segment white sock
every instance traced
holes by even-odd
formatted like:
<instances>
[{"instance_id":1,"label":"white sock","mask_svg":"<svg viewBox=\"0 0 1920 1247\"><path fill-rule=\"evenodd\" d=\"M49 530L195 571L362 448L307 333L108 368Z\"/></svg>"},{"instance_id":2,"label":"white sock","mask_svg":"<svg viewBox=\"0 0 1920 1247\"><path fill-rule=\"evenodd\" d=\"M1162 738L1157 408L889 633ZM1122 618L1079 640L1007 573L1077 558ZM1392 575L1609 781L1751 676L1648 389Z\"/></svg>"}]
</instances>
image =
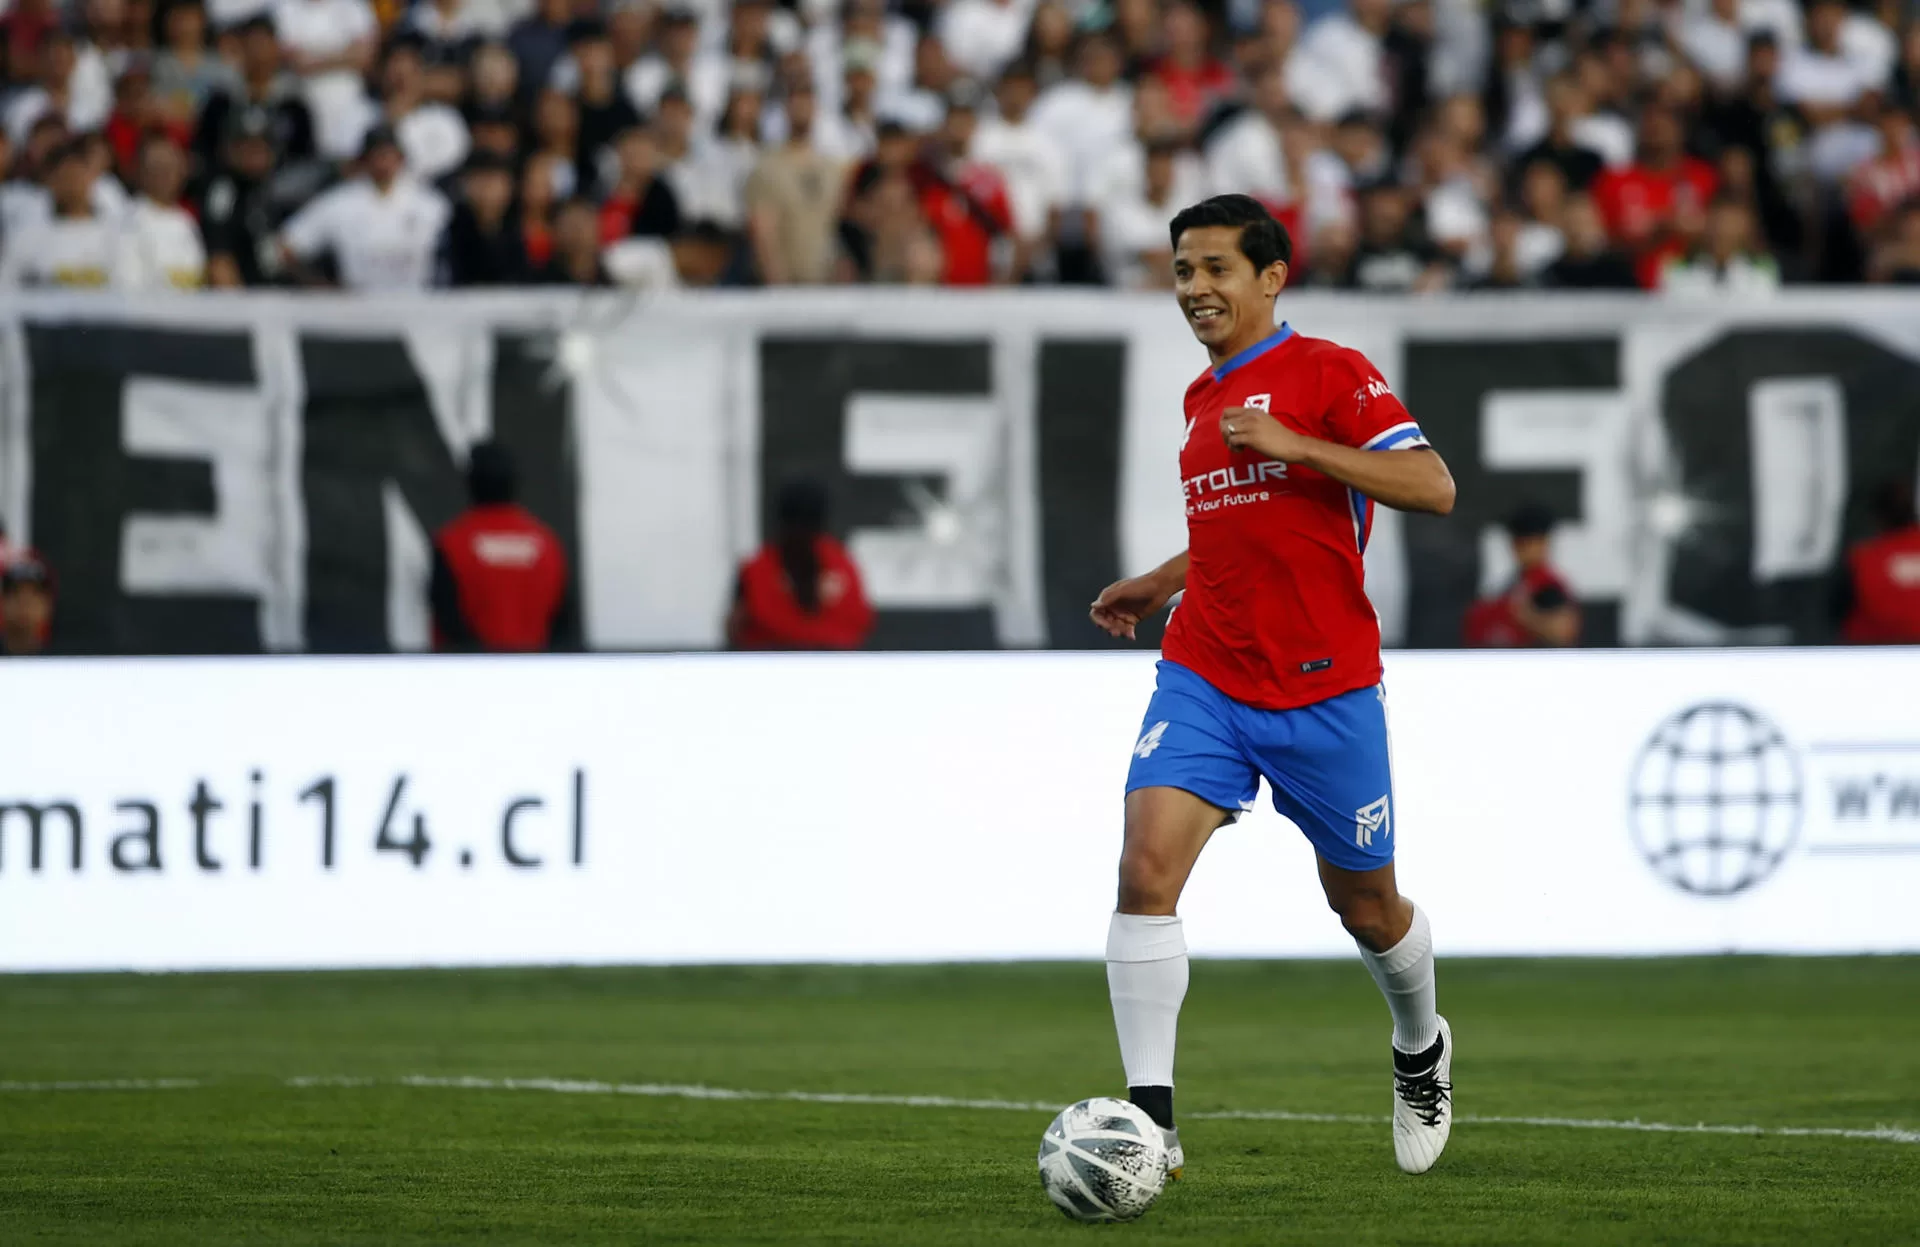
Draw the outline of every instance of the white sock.
<instances>
[{"instance_id":1,"label":"white sock","mask_svg":"<svg viewBox=\"0 0 1920 1247\"><path fill-rule=\"evenodd\" d=\"M1128 1086L1172 1086L1178 1013L1189 983L1189 964L1181 920L1178 916L1135 915L1116 912L1112 915L1106 953L1110 997Z\"/></svg>"},{"instance_id":2,"label":"white sock","mask_svg":"<svg viewBox=\"0 0 1920 1247\"><path fill-rule=\"evenodd\" d=\"M1361 946L1360 954L1384 996L1394 1019L1393 1048L1411 1054L1425 1052L1439 1036L1435 980L1435 967L1430 926L1424 911L1414 905L1410 929L1400 942L1386 952L1376 953Z\"/></svg>"}]
</instances>

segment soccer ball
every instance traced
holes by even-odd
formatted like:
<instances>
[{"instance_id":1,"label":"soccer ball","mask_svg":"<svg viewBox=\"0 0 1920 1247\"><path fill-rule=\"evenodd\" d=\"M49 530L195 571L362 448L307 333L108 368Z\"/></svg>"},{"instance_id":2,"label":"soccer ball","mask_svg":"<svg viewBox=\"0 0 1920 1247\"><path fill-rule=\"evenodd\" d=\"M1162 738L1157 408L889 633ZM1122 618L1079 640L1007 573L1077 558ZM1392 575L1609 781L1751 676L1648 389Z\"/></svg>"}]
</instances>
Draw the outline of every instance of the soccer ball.
<instances>
[{"instance_id":1,"label":"soccer ball","mask_svg":"<svg viewBox=\"0 0 1920 1247\"><path fill-rule=\"evenodd\" d=\"M1165 1185L1168 1159L1161 1130L1146 1112L1128 1101L1096 1096L1063 1109L1043 1134L1038 1160L1040 1178L1050 1199L1070 1218L1082 1222L1130 1221L1142 1215L1152 1206Z\"/></svg>"}]
</instances>

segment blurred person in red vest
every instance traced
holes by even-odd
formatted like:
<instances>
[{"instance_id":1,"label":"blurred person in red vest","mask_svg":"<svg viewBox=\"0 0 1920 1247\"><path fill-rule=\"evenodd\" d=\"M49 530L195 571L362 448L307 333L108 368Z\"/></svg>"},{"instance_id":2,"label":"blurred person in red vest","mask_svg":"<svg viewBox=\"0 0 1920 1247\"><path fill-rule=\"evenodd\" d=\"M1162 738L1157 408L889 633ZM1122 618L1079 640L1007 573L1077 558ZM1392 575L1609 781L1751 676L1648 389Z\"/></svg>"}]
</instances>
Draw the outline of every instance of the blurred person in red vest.
<instances>
[{"instance_id":1,"label":"blurred person in red vest","mask_svg":"<svg viewBox=\"0 0 1920 1247\"><path fill-rule=\"evenodd\" d=\"M1920 643L1920 520L1916 515L1913 487L1902 481L1888 481L1875 492L1871 509L1877 530L1876 535L1855 543L1848 551L1840 582L1836 615L1843 620L1841 638L1851 644Z\"/></svg>"},{"instance_id":2,"label":"blurred person in red vest","mask_svg":"<svg viewBox=\"0 0 1920 1247\"><path fill-rule=\"evenodd\" d=\"M1580 640L1581 612L1565 580L1550 566L1551 532L1555 521L1552 512L1543 505L1529 503L1516 510L1506 522L1517 572L1513 585L1499 595L1478 600L1468 609L1463 630L1463 642L1470 647L1573 646Z\"/></svg>"},{"instance_id":3,"label":"blurred person in red vest","mask_svg":"<svg viewBox=\"0 0 1920 1247\"><path fill-rule=\"evenodd\" d=\"M0 656L33 656L47 652L51 637L55 587L51 570L36 553L11 546L12 556L0 570Z\"/></svg>"},{"instance_id":4,"label":"blurred person in red vest","mask_svg":"<svg viewBox=\"0 0 1920 1247\"><path fill-rule=\"evenodd\" d=\"M430 594L436 648L443 651L530 652L547 650L571 630L571 599L565 553L552 530L515 502L516 482L511 456L496 443L475 444L470 455L468 477L471 506L435 534Z\"/></svg>"},{"instance_id":5,"label":"blurred person in red vest","mask_svg":"<svg viewBox=\"0 0 1920 1247\"><path fill-rule=\"evenodd\" d=\"M1592 194L1614 243L1634 255L1636 275L1642 288L1656 289L1661 266L1671 257L1685 255L1705 227L1705 210L1719 188L1716 168L1687 153L1684 124L1676 111L1657 102L1643 113L1637 161L1626 167L1606 170L1593 183Z\"/></svg>"},{"instance_id":6,"label":"blurred person in red vest","mask_svg":"<svg viewBox=\"0 0 1920 1247\"><path fill-rule=\"evenodd\" d=\"M731 647L744 650L854 649L861 645L873 629L874 613L866 598L859 572L844 545L826 533L827 504L824 489L810 482L794 482L783 488L778 499L776 535L740 568L735 602L726 626Z\"/></svg>"}]
</instances>

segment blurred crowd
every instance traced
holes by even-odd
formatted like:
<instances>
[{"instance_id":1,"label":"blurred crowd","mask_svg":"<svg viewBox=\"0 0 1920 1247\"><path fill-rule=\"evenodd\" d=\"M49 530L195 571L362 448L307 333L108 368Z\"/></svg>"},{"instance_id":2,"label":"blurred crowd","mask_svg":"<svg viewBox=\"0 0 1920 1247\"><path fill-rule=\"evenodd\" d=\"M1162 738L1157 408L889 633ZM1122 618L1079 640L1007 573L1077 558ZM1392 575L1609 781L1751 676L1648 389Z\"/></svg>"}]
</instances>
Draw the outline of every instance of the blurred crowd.
<instances>
[{"instance_id":1,"label":"blurred crowd","mask_svg":"<svg viewBox=\"0 0 1920 1247\"><path fill-rule=\"evenodd\" d=\"M645 0L66 0L5 0L0 40L0 284L129 288L329 284L371 290L523 284L662 286L849 283L1164 285L1171 213L1210 192L1241 191L1262 198L1296 238L1296 284L1382 292L1543 287L1763 291L1785 282L1920 282L1920 21L1899 0L1408 0Z\"/></svg>"}]
</instances>

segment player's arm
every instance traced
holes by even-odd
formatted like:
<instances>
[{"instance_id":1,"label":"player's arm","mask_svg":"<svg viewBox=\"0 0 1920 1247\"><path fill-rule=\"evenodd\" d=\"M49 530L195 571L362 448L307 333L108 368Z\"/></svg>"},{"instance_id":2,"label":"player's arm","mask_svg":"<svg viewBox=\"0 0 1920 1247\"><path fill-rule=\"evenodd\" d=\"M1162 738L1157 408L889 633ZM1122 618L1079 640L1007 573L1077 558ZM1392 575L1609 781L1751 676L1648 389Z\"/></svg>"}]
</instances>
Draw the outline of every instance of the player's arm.
<instances>
[{"instance_id":1,"label":"player's arm","mask_svg":"<svg viewBox=\"0 0 1920 1247\"><path fill-rule=\"evenodd\" d=\"M1295 432L1261 410L1233 406L1222 413L1221 430L1230 448L1251 450L1273 460L1304 465L1343 483L1381 504L1400 510L1445 515L1451 511L1455 498L1455 484L1442 458L1429 447L1387 450L1358 449Z\"/></svg>"},{"instance_id":2,"label":"player's arm","mask_svg":"<svg viewBox=\"0 0 1920 1247\"><path fill-rule=\"evenodd\" d=\"M1118 581L1104 589L1092 605L1090 615L1094 623L1113 636L1134 639L1136 625L1159 610L1184 589L1189 560L1188 552L1184 551L1146 574Z\"/></svg>"}]
</instances>

